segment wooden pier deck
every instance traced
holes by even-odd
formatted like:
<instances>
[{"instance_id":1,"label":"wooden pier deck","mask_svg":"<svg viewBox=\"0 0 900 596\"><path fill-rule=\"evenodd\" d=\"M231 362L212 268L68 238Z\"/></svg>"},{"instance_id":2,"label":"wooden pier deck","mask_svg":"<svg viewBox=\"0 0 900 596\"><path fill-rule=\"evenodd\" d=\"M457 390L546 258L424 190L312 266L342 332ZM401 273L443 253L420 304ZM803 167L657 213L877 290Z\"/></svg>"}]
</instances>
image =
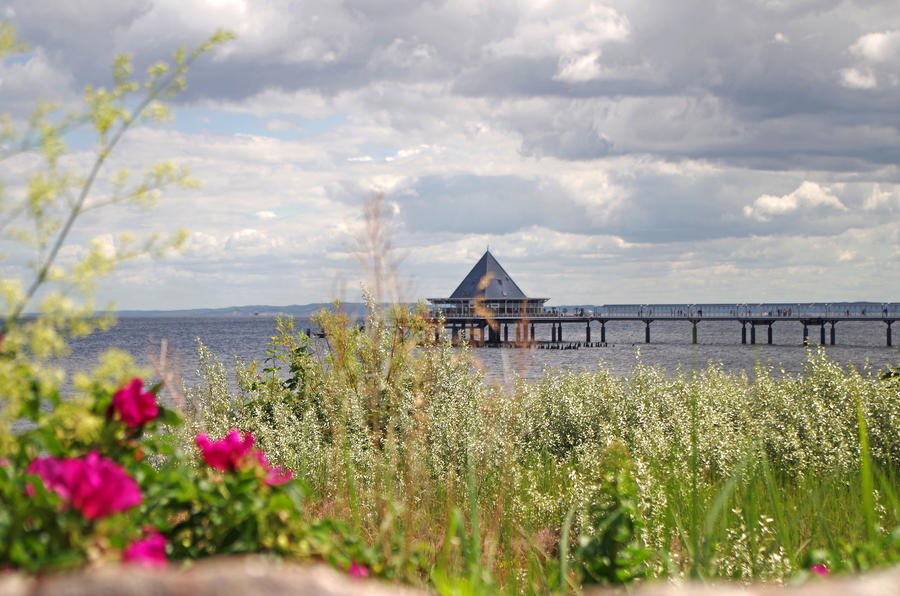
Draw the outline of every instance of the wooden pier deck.
<instances>
[{"instance_id":1,"label":"wooden pier deck","mask_svg":"<svg viewBox=\"0 0 900 596\"><path fill-rule=\"evenodd\" d=\"M559 313L551 311L526 317L507 313L484 313L480 316L463 315L438 311L432 313L435 318L443 317L444 327L450 330L454 340L465 339L478 346L549 346L558 350L557 344L570 344L574 348L607 346L607 324L628 321L642 322L645 326L645 343L651 342L651 324L658 321L681 321L691 323L691 343L697 344L698 326L707 321L720 321L733 322L739 324L741 344L757 344L757 326L766 336L759 341L773 344L773 325L782 322L793 322L802 324L801 344L809 344L810 328L818 328L820 343L836 344L838 323L845 322L879 323L885 325L885 345L892 346L892 325L900 319L900 303L883 303L874 308L863 308L855 311L838 304L831 309L815 305L762 304L751 307L741 305L617 305L600 312ZM563 341L563 326L569 327L583 325L585 335L583 342ZM550 341L536 339L536 327L550 325ZM599 342L592 328L599 332Z\"/></svg>"}]
</instances>

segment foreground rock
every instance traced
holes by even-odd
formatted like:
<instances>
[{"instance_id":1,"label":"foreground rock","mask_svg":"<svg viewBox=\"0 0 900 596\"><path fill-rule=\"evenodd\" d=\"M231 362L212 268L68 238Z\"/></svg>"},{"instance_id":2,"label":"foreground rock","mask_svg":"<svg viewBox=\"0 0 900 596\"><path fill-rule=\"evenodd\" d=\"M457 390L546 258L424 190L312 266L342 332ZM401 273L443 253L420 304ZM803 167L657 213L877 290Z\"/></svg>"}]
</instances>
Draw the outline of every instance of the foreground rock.
<instances>
[{"instance_id":1,"label":"foreground rock","mask_svg":"<svg viewBox=\"0 0 900 596\"><path fill-rule=\"evenodd\" d=\"M868 573L864 575L826 578L814 577L804 584L795 586L784 586L759 584L750 586L723 583L703 585L695 584L678 585L670 584L656 584L644 586L640 589L628 592L633 596L890 596L900 596L900 566L888 570ZM585 590L585 596L608 596L609 589Z\"/></svg>"},{"instance_id":2,"label":"foreground rock","mask_svg":"<svg viewBox=\"0 0 900 596\"><path fill-rule=\"evenodd\" d=\"M216 557L196 564L188 569L155 571L133 566L110 566L63 574L52 574L33 579L18 574L0 575L0 595L5 596L110 596L117 595L140 596L215 596L278 595L342 596L346 595L385 596L389 595L420 596L425 593L377 581L355 579L324 565L299 565L258 557Z\"/></svg>"},{"instance_id":3,"label":"foreground rock","mask_svg":"<svg viewBox=\"0 0 900 596\"><path fill-rule=\"evenodd\" d=\"M199 562L190 568L162 572L133 567L104 567L63 574L54 574L33 578L17 574L0 574L0 596L52 595L57 596L110 596L114 595L147 596L240 596L257 594L274 595L347 596L352 595L375 596L425 596L425 592L372 580L357 580L323 565L299 565L258 557L220 557ZM764 585L745 587L731 584L689 585L656 584L643 586L627 593L637 596L867 596L900 595L900 566L892 569L854 577L815 579L801 586L783 587ZM584 594L596 596L607 596L617 591L605 589L588 589Z\"/></svg>"}]
</instances>

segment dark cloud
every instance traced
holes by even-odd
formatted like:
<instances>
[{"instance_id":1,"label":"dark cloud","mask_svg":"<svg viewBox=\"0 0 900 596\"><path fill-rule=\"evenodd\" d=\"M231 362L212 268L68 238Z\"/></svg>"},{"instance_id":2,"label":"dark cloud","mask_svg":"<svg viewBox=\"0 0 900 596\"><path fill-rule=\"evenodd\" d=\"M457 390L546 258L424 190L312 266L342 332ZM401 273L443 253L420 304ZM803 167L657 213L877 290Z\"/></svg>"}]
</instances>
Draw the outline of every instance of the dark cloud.
<instances>
[{"instance_id":1,"label":"dark cloud","mask_svg":"<svg viewBox=\"0 0 900 596\"><path fill-rule=\"evenodd\" d=\"M445 232L500 235L517 231L531 226L536 222L550 229L561 231L595 232L599 223L590 216L584 206L578 204L569 192L551 180L522 178L515 176L481 176L462 174L441 176L425 176L388 194L386 199L396 202L399 208L399 216L407 229L419 232Z\"/></svg>"}]
</instances>

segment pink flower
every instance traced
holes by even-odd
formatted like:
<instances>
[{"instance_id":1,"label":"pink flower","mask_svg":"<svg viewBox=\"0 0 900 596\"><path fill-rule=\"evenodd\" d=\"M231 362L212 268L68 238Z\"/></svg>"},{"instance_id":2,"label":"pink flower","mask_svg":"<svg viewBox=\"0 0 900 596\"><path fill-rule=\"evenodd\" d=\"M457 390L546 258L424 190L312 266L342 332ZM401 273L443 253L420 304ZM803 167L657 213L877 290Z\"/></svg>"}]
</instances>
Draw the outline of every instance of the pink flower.
<instances>
[{"instance_id":1,"label":"pink flower","mask_svg":"<svg viewBox=\"0 0 900 596\"><path fill-rule=\"evenodd\" d=\"M121 388L114 394L112 402L112 410L118 413L118 418L130 427L139 427L157 417L158 413L158 407L155 395L149 392L143 392L143 382L138 378L134 378L126 385Z\"/></svg>"},{"instance_id":2,"label":"pink flower","mask_svg":"<svg viewBox=\"0 0 900 596\"><path fill-rule=\"evenodd\" d=\"M149 535L141 539L132 542L123 554L122 561L137 564L149 568L166 568L168 561L165 552L167 540L153 528Z\"/></svg>"},{"instance_id":3,"label":"pink flower","mask_svg":"<svg viewBox=\"0 0 900 596\"><path fill-rule=\"evenodd\" d=\"M823 564L817 564L810 567L810 571L823 577L826 577L829 573L827 566Z\"/></svg>"},{"instance_id":4,"label":"pink flower","mask_svg":"<svg viewBox=\"0 0 900 596\"><path fill-rule=\"evenodd\" d=\"M89 519L98 519L130 508L141 503L142 497L139 487L123 468L108 458L101 457L97 451L92 451L84 458L66 458L58 459L50 457L36 458L29 466L27 473L39 476L44 482L46 488L55 492L66 502L70 504ZM33 496L33 487L28 486L25 491Z\"/></svg>"},{"instance_id":5,"label":"pink flower","mask_svg":"<svg viewBox=\"0 0 900 596\"><path fill-rule=\"evenodd\" d=\"M200 433L196 438L196 443L199 448L206 463L215 469L227 471L233 471L241 467L243 461L250 452L254 443L254 439L251 433L244 433L242 440L239 430L235 428L221 440L211 442L205 433Z\"/></svg>"},{"instance_id":6,"label":"pink flower","mask_svg":"<svg viewBox=\"0 0 900 596\"><path fill-rule=\"evenodd\" d=\"M260 450L256 450L255 453L259 464L267 471L266 484L272 486L284 484L291 480L292 476L292 470L287 470L282 466L272 467L264 453Z\"/></svg>"},{"instance_id":7,"label":"pink flower","mask_svg":"<svg viewBox=\"0 0 900 596\"><path fill-rule=\"evenodd\" d=\"M239 429L232 429L228 435L219 441L210 441L206 434L200 433L196 438L196 442L206 463L215 469L226 471L232 471L253 465L254 460L267 472L266 485L279 485L288 482L292 477L292 471L286 470L281 466L272 467L262 450L252 449L255 440L250 432L244 433L242 438Z\"/></svg>"},{"instance_id":8,"label":"pink flower","mask_svg":"<svg viewBox=\"0 0 900 596\"><path fill-rule=\"evenodd\" d=\"M369 569L364 565L358 563L354 560L352 560L347 572L349 576L355 578L360 579L368 577L370 573Z\"/></svg>"}]
</instances>

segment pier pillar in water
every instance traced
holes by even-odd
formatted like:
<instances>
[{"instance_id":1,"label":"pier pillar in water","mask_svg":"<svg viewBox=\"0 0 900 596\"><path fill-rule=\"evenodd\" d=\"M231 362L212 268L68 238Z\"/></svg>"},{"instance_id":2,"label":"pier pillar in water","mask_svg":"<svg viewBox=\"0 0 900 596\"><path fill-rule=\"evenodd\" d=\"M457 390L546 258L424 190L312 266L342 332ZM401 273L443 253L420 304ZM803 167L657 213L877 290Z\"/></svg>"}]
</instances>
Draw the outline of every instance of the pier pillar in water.
<instances>
[{"instance_id":1,"label":"pier pillar in water","mask_svg":"<svg viewBox=\"0 0 900 596\"><path fill-rule=\"evenodd\" d=\"M755 329L756 325L753 323L751 323L751 336L750 341L751 345L755 345L756 335Z\"/></svg>"},{"instance_id":2,"label":"pier pillar in water","mask_svg":"<svg viewBox=\"0 0 900 596\"><path fill-rule=\"evenodd\" d=\"M459 332L458 327L454 324L451 328L451 335L452 343L457 343L459 338Z\"/></svg>"},{"instance_id":3,"label":"pier pillar in water","mask_svg":"<svg viewBox=\"0 0 900 596\"><path fill-rule=\"evenodd\" d=\"M606 342L606 337L605 322L601 320L601 343L605 344Z\"/></svg>"},{"instance_id":4,"label":"pier pillar in water","mask_svg":"<svg viewBox=\"0 0 900 596\"><path fill-rule=\"evenodd\" d=\"M770 322L768 325L768 329L767 334L768 332L767 342L769 345L773 344L773 323Z\"/></svg>"},{"instance_id":5,"label":"pier pillar in water","mask_svg":"<svg viewBox=\"0 0 900 596\"><path fill-rule=\"evenodd\" d=\"M831 345L835 345L836 335L835 329L836 321L831 321L830 338L830 343Z\"/></svg>"},{"instance_id":6,"label":"pier pillar in water","mask_svg":"<svg viewBox=\"0 0 900 596\"><path fill-rule=\"evenodd\" d=\"M820 345L825 345L825 340L826 342L825 335L825 324L824 321L821 325L820 330Z\"/></svg>"},{"instance_id":7,"label":"pier pillar in water","mask_svg":"<svg viewBox=\"0 0 900 596\"><path fill-rule=\"evenodd\" d=\"M697 321L693 320L695 321L691 321L692 327L692 344L697 344Z\"/></svg>"},{"instance_id":8,"label":"pier pillar in water","mask_svg":"<svg viewBox=\"0 0 900 596\"><path fill-rule=\"evenodd\" d=\"M589 321L586 325L586 337L585 342L589 344L591 340L591 332L590 323Z\"/></svg>"},{"instance_id":9,"label":"pier pillar in water","mask_svg":"<svg viewBox=\"0 0 900 596\"><path fill-rule=\"evenodd\" d=\"M650 342L650 322L649 320L645 320L645 343L649 344Z\"/></svg>"},{"instance_id":10,"label":"pier pillar in water","mask_svg":"<svg viewBox=\"0 0 900 596\"><path fill-rule=\"evenodd\" d=\"M509 341L509 335L508 328L508 324L505 323L504 326L504 341L507 342Z\"/></svg>"},{"instance_id":11,"label":"pier pillar in water","mask_svg":"<svg viewBox=\"0 0 900 596\"><path fill-rule=\"evenodd\" d=\"M551 342L555 344L557 340L556 335L556 323L551 323Z\"/></svg>"},{"instance_id":12,"label":"pier pillar in water","mask_svg":"<svg viewBox=\"0 0 900 596\"><path fill-rule=\"evenodd\" d=\"M808 326L806 322L803 322L803 343L804 347L809 345L808 330Z\"/></svg>"},{"instance_id":13,"label":"pier pillar in water","mask_svg":"<svg viewBox=\"0 0 900 596\"><path fill-rule=\"evenodd\" d=\"M741 342L742 344L746 344L747 343L746 330L746 322L742 322L741 338Z\"/></svg>"},{"instance_id":14,"label":"pier pillar in water","mask_svg":"<svg viewBox=\"0 0 900 596\"><path fill-rule=\"evenodd\" d=\"M886 331L886 345L889 347L893 346L892 345L892 333L891 326L893 321L886 321L887 328Z\"/></svg>"},{"instance_id":15,"label":"pier pillar in water","mask_svg":"<svg viewBox=\"0 0 900 596\"><path fill-rule=\"evenodd\" d=\"M535 324L533 323L532 322L530 332L530 336L531 342L534 342L535 338Z\"/></svg>"}]
</instances>

